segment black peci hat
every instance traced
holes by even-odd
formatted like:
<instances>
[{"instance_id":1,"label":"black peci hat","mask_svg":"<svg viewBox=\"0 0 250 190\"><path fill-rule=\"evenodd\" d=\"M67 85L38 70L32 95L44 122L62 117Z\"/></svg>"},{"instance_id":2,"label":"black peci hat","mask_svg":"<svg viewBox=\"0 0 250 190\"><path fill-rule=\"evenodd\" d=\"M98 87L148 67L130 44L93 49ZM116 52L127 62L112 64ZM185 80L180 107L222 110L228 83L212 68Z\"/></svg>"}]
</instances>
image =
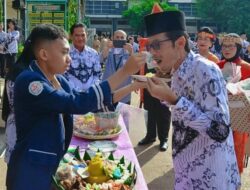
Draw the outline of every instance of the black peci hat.
<instances>
[{"instance_id":1,"label":"black peci hat","mask_svg":"<svg viewBox=\"0 0 250 190\"><path fill-rule=\"evenodd\" d=\"M173 11L171 10L172 11L168 11L160 12L156 13L145 16L144 19L146 27L147 36L150 36L164 32L179 31L186 31L186 27L184 18L184 14L182 11L174 10Z\"/></svg>"}]
</instances>

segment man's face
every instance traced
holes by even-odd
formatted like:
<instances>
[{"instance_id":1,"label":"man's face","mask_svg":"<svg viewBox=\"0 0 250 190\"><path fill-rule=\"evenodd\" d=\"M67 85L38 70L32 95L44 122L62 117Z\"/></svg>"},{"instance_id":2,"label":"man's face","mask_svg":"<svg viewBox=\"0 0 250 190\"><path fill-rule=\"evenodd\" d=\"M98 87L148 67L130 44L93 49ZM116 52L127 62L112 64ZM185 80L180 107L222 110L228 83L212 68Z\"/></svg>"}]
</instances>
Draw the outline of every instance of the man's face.
<instances>
[{"instance_id":1,"label":"man's face","mask_svg":"<svg viewBox=\"0 0 250 190\"><path fill-rule=\"evenodd\" d=\"M241 39L246 40L247 40L247 38L246 34L242 34L241 37Z\"/></svg>"},{"instance_id":2,"label":"man's face","mask_svg":"<svg viewBox=\"0 0 250 190\"><path fill-rule=\"evenodd\" d=\"M118 31L114 33L114 40L126 40L126 34L122 32Z\"/></svg>"},{"instance_id":3,"label":"man's face","mask_svg":"<svg viewBox=\"0 0 250 190\"><path fill-rule=\"evenodd\" d=\"M87 40L87 35L85 29L82 27L79 27L75 28L72 35L71 34L71 38L72 42L76 49L80 50L81 52L84 48Z\"/></svg>"},{"instance_id":4,"label":"man's face","mask_svg":"<svg viewBox=\"0 0 250 190\"><path fill-rule=\"evenodd\" d=\"M129 43L133 45L134 41L134 38L130 36L128 39Z\"/></svg>"},{"instance_id":5,"label":"man's face","mask_svg":"<svg viewBox=\"0 0 250 190\"><path fill-rule=\"evenodd\" d=\"M168 37L166 37L165 33L161 33L153 36L149 37L148 47L150 52L153 56L154 60L156 61L160 69L163 73L170 73L172 68L177 62L179 56L178 55L179 53L176 47L177 46L174 46Z\"/></svg>"},{"instance_id":6,"label":"man's face","mask_svg":"<svg viewBox=\"0 0 250 190\"><path fill-rule=\"evenodd\" d=\"M69 45L68 40L64 38L65 39L58 39L54 41L50 42L46 45L44 49L46 50L47 54L47 67L50 73L57 74L62 74L69 68L71 60L69 53L70 46Z\"/></svg>"}]
</instances>

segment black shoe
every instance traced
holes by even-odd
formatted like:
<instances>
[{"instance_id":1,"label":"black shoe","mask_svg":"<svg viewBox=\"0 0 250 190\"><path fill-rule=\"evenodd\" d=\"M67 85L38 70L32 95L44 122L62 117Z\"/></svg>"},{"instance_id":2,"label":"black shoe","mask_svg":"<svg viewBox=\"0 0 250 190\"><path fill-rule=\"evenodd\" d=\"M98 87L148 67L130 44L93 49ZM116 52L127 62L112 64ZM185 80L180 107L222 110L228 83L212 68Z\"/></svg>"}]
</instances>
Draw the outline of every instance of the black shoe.
<instances>
[{"instance_id":1,"label":"black shoe","mask_svg":"<svg viewBox=\"0 0 250 190\"><path fill-rule=\"evenodd\" d=\"M157 140L154 138L148 138L146 137L144 138L140 141L139 141L138 145L146 145L154 142Z\"/></svg>"},{"instance_id":2,"label":"black shoe","mask_svg":"<svg viewBox=\"0 0 250 190\"><path fill-rule=\"evenodd\" d=\"M159 151L166 151L168 147L168 146L167 142L161 142L160 145L159 149L161 150Z\"/></svg>"}]
</instances>

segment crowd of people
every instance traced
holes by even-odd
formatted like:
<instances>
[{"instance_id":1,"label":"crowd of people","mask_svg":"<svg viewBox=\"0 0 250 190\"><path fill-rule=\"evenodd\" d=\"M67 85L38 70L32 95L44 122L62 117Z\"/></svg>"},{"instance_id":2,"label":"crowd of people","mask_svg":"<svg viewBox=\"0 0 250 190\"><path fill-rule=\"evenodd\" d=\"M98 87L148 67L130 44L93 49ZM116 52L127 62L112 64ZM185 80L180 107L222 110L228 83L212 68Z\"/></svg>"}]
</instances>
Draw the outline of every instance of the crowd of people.
<instances>
[{"instance_id":1,"label":"crowd of people","mask_svg":"<svg viewBox=\"0 0 250 190\"><path fill-rule=\"evenodd\" d=\"M13 19L8 22L8 26L7 33L3 30L3 23L0 23L0 77L3 78L5 77L5 74L7 74L9 69L10 69L15 62L17 57L18 49L18 43L20 36L20 34L18 30L17 29L16 23Z\"/></svg>"},{"instance_id":2,"label":"crowd of people","mask_svg":"<svg viewBox=\"0 0 250 190\"><path fill-rule=\"evenodd\" d=\"M166 151L168 147L168 141L169 129L172 121L173 130L172 139L172 149L175 177L175 190L208 189L236 190L240 188L240 176L248 158L245 154L246 144L250 134L233 131L230 125L230 119L226 83L236 83L250 77L250 46L245 33L240 34L232 33L216 36L212 29L205 26L199 29L194 42L190 39L186 30L184 14L180 11L161 11L145 16L146 37L129 35L123 30L116 30L111 38L95 36L92 48L87 45L88 38L85 24L77 23L70 27L69 38L64 30L52 24L41 24L34 28L25 42L22 54L16 59L19 32L15 28L15 22L10 20L8 33L3 32L3 25L0 23L0 73L5 82L2 117L6 122L6 141L7 147L5 158L8 165L7 180L7 190L51 189L51 177L55 172L61 159L69 146L72 135L73 125L72 114L83 114L90 112L115 110L118 101L130 105L132 91L141 89L141 101L148 112L147 132L144 138L137 143L141 146L155 142L157 134L160 142L159 151ZM146 82L132 81L131 75L136 73L145 75L149 73L154 73L156 77L148 78ZM148 68L146 61L147 55L145 51L150 52L156 64L155 68ZM165 82L160 78L171 78L171 84ZM67 41L70 37L72 44Z\"/></svg>"}]
</instances>

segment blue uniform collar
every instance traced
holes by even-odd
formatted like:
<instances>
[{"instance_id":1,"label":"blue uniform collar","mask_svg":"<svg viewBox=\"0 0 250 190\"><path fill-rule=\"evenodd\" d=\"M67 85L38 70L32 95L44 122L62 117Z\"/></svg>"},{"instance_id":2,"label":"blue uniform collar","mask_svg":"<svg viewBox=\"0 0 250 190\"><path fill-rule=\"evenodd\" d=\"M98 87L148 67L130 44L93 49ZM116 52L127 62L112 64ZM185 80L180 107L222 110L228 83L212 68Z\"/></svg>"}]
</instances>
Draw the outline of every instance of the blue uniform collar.
<instances>
[{"instance_id":1,"label":"blue uniform collar","mask_svg":"<svg viewBox=\"0 0 250 190\"><path fill-rule=\"evenodd\" d=\"M35 60L33 60L29 66L29 70L34 71L32 72L36 72L42 75L42 77L50 83L50 82L46 76L42 71L38 64L37 65L37 61Z\"/></svg>"},{"instance_id":2,"label":"blue uniform collar","mask_svg":"<svg viewBox=\"0 0 250 190\"><path fill-rule=\"evenodd\" d=\"M29 70L35 72L39 73L39 75L40 73L42 77L52 86L53 86L51 82L50 80L49 82L49 80L43 72L37 63L37 62L38 61L34 60L30 63L29 68ZM57 80L61 81L57 78L59 77L56 75L56 76Z\"/></svg>"},{"instance_id":3,"label":"blue uniform collar","mask_svg":"<svg viewBox=\"0 0 250 190\"><path fill-rule=\"evenodd\" d=\"M36 61L37 60L33 60L29 66L29 70L36 72L37 72L42 75L42 76L46 78L46 77L40 68Z\"/></svg>"}]
</instances>

